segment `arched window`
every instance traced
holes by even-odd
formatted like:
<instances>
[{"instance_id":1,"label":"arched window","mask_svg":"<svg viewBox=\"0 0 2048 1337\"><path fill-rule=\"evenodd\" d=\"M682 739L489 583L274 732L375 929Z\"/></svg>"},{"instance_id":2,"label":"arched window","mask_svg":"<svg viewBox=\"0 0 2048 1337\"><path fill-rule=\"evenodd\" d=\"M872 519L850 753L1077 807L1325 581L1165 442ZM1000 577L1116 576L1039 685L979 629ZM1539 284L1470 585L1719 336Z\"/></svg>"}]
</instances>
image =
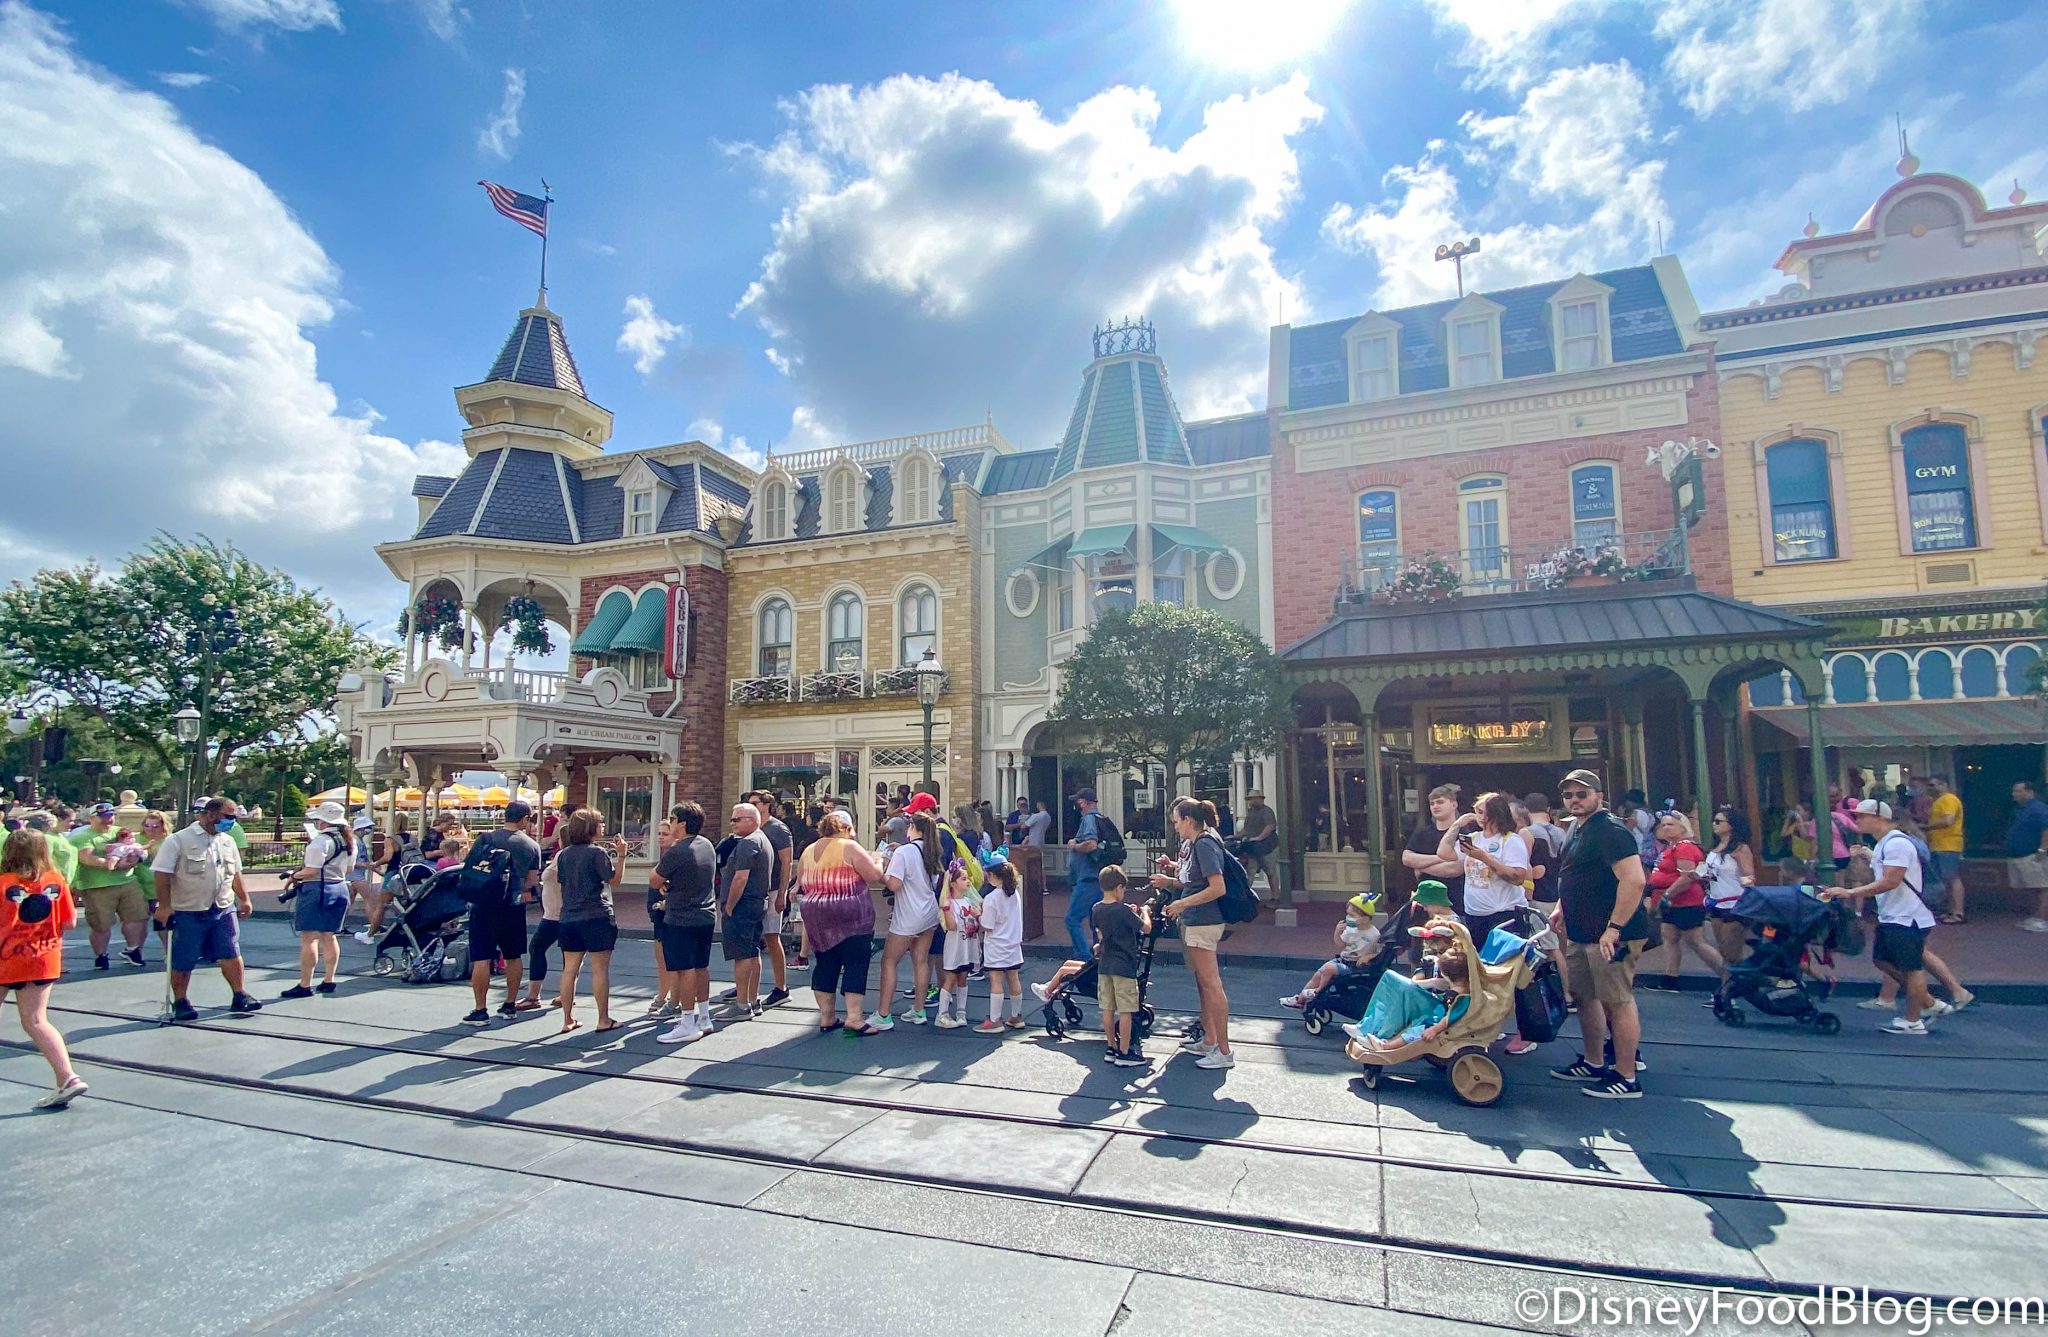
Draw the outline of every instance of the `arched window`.
<instances>
[{"instance_id":1,"label":"arched window","mask_svg":"<svg viewBox=\"0 0 2048 1337\"><path fill-rule=\"evenodd\" d=\"M1775 562L1788 562L1834 558L1836 554L1836 530L1826 443L1811 439L1792 439L1772 445L1765 455Z\"/></svg>"},{"instance_id":2,"label":"arched window","mask_svg":"<svg viewBox=\"0 0 2048 1337\"><path fill-rule=\"evenodd\" d=\"M779 540L789 536L789 493L787 485L779 479L768 483L763 490L761 514L761 537L768 540Z\"/></svg>"},{"instance_id":3,"label":"arched window","mask_svg":"<svg viewBox=\"0 0 2048 1337\"><path fill-rule=\"evenodd\" d=\"M830 474L827 481L827 531L834 533L851 533L857 526L858 509L857 505L858 491L857 478L852 470L842 468Z\"/></svg>"},{"instance_id":4,"label":"arched window","mask_svg":"<svg viewBox=\"0 0 2048 1337\"><path fill-rule=\"evenodd\" d=\"M902 461L899 466L901 473L899 495L902 513L897 517L898 523L922 523L934 518L932 503L932 476L930 462L916 455Z\"/></svg>"},{"instance_id":5,"label":"arched window","mask_svg":"<svg viewBox=\"0 0 2048 1337\"><path fill-rule=\"evenodd\" d=\"M1758 708L1778 706L1785 704L1785 690L1781 671L1752 680L1748 684L1750 706Z\"/></svg>"},{"instance_id":6,"label":"arched window","mask_svg":"<svg viewBox=\"0 0 2048 1337\"><path fill-rule=\"evenodd\" d=\"M1982 646L1969 649L1962 656L1960 669L1961 695L1967 698L1988 698L1998 696L1999 666L1996 654L1990 649Z\"/></svg>"},{"instance_id":7,"label":"arched window","mask_svg":"<svg viewBox=\"0 0 2048 1337\"><path fill-rule=\"evenodd\" d=\"M2033 689L2030 671L2039 658L2039 653L2032 645L2018 644L2008 648L2005 654L2005 681L2007 694L2014 697L2028 695Z\"/></svg>"},{"instance_id":8,"label":"arched window","mask_svg":"<svg viewBox=\"0 0 2048 1337\"><path fill-rule=\"evenodd\" d=\"M1829 664L1832 699L1836 704L1862 703L1868 699L1870 687L1868 670L1865 662L1859 655L1841 654L1832 657Z\"/></svg>"},{"instance_id":9,"label":"arched window","mask_svg":"<svg viewBox=\"0 0 2048 1337\"><path fill-rule=\"evenodd\" d=\"M1932 423L1906 430L1902 435L1909 526L1914 553L1976 547L1977 540L1966 432L1959 423Z\"/></svg>"},{"instance_id":10,"label":"arched window","mask_svg":"<svg viewBox=\"0 0 2048 1337\"><path fill-rule=\"evenodd\" d=\"M1918 692L1920 699L1932 701L1953 699L1956 695L1954 659L1944 650L1930 650L1922 653L1917 660Z\"/></svg>"},{"instance_id":11,"label":"arched window","mask_svg":"<svg viewBox=\"0 0 2048 1337\"><path fill-rule=\"evenodd\" d=\"M859 594L848 592L834 597L829 606L827 620L828 639L826 665L828 671L852 672L862 666L864 647L864 607Z\"/></svg>"},{"instance_id":12,"label":"arched window","mask_svg":"<svg viewBox=\"0 0 2048 1337\"><path fill-rule=\"evenodd\" d=\"M938 610L936 595L929 586L918 584L906 589L899 602L900 650L899 665L910 666L919 662L927 649L936 651Z\"/></svg>"},{"instance_id":13,"label":"arched window","mask_svg":"<svg viewBox=\"0 0 2048 1337\"><path fill-rule=\"evenodd\" d=\"M1910 663L1904 653L1886 652L1876 657L1874 674L1876 699L1880 701L1906 701L1912 696Z\"/></svg>"},{"instance_id":14,"label":"arched window","mask_svg":"<svg viewBox=\"0 0 2048 1337\"><path fill-rule=\"evenodd\" d=\"M1619 533L1616 467L1612 463L1583 464L1571 472L1573 546L1589 552L1613 543Z\"/></svg>"},{"instance_id":15,"label":"arched window","mask_svg":"<svg viewBox=\"0 0 2048 1337\"><path fill-rule=\"evenodd\" d=\"M777 597L762 606L758 621L758 647L759 675L765 677L789 676L793 666L793 621L790 603Z\"/></svg>"}]
</instances>

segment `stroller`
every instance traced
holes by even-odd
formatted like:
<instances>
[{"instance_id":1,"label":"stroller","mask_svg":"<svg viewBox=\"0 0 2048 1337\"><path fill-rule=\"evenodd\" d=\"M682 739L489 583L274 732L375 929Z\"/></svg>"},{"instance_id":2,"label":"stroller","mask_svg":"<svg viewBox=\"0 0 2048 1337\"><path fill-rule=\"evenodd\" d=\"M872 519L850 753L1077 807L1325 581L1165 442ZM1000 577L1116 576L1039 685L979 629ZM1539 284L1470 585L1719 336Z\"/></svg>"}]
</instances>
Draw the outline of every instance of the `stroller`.
<instances>
[{"instance_id":1,"label":"stroller","mask_svg":"<svg viewBox=\"0 0 2048 1337\"><path fill-rule=\"evenodd\" d=\"M1500 928L1489 935L1489 946L1502 939L1510 949L1497 964L1484 962L1474 950L1467 928L1461 923L1451 923L1447 930L1470 964L1470 1001L1465 1011L1439 1035L1390 1050L1374 1050L1354 1040L1347 1043L1346 1054L1363 1065L1362 1079L1367 1089L1377 1089L1382 1069L1419 1058L1447 1072L1455 1098L1466 1105L1489 1106L1498 1102L1506 1089L1502 1070L1487 1052L1490 1043L1516 1012L1516 993L1530 983L1539 951Z\"/></svg>"},{"instance_id":2,"label":"stroller","mask_svg":"<svg viewBox=\"0 0 2048 1337\"><path fill-rule=\"evenodd\" d=\"M1381 977L1394 963L1405 944L1390 933L1383 938L1379 951L1372 960L1347 973L1341 973L1309 998L1303 1006L1303 1024L1309 1035L1319 1035L1338 1015L1355 1022L1362 1018L1373 992Z\"/></svg>"},{"instance_id":3,"label":"stroller","mask_svg":"<svg viewBox=\"0 0 2048 1337\"><path fill-rule=\"evenodd\" d=\"M1083 1019L1079 998L1095 998L1099 973L1097 961L1090 959L1079 971L1047 991L1043 1011L1043 1023L1047 1032L1055 1038L1064 1038L1068 1031L1079 1027ZM1156 893L1148 903L1152 913L1150 931L1142 938L1139 950L1137 984L1139 1006L1133 1017L1133 1041L1149 1039L1153 1032L1157 1014L1148 1002L1149 982L1157 942L1166 929L1167 923L1159 908L1166 898L1166 893Z\"/></svg>"},{"instance_id":4,"label":"stroller","mask_svg":"<svg viewBox=\"0 0 2048 1337\"><path fill-rule=\"evenodd\" d=\"M382 935L374 941L373 975L396 975L413 984L455 980L467 976L470 966L466 936L469 908L457 886L460 867L437 872L423 863L402 868Z\"/></svg>"},{"instance_id":5,"label":"stroller","mask_svg":"<svg viewBox=\"0 0 2048 1337\"><path fill-rule=\"evenodd\" d=\"M1747 1015L1737 1002L1747 1002L1763 1014L1812 1025L1819 1034L1832 1035L1841 1029L1841 1018L1816 1006L1824 996L1819 982L1807 977L1803 963L1808 950L1821 946L1835 929L1835 909L1797 886L1757 886L1744 891L1733 912L1750 930L1751 955L1729 967L1728 980L1712 1001L1715 1017L1725 1024L1738 1027L1746 1024Z\"/></svg>"}]
</instances>

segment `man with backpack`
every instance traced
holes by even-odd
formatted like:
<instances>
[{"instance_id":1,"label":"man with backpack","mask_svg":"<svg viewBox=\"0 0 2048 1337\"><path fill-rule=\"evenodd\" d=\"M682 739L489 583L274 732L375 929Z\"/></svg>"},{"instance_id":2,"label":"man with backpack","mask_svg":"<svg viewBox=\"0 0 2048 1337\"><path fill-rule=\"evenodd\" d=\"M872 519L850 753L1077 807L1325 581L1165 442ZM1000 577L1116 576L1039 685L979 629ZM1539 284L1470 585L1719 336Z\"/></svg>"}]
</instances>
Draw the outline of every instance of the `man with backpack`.
<instances>
[{"instance_id":1,"label":"man with backpack","mask_svg":"<svg viewBox=\"0 0 2048 1337\"><path fill-rule=\"evenodd\" d=\"M1113 824L1098 813L1096 791L1091 787L1081 787L1072 798L1081 815L1074 836L1066 843L1069 853L1067 865L1070 894L1064 922L1070 937L1073 958L1085 961L1093 957L1091 934L1093 907L1102 900L1099 872L1103 866L1122 862L1122 841ZM1110 859L1105 836L1115 839L1117 857Z\"/></svg>"},{"instance_id":2,"label":"man with backpack","mask_svg":"<svg viewBox=\"0 0 2048 1337\"><path fill-rule=\"evenodd\" d=\"M517 1016L516 1002L527 943L526 910L537 882L541 859L539 846L531 834L532 808L516 800L505 807L502 826L478 837L466 856L458 886L470 905L469 944L474 1009L461 1020L467 1025L487 1025L490 1019L488 994L494 957L504 955L505 997L497 1015L510 1020Z\"/></svg>"}]
</instances>

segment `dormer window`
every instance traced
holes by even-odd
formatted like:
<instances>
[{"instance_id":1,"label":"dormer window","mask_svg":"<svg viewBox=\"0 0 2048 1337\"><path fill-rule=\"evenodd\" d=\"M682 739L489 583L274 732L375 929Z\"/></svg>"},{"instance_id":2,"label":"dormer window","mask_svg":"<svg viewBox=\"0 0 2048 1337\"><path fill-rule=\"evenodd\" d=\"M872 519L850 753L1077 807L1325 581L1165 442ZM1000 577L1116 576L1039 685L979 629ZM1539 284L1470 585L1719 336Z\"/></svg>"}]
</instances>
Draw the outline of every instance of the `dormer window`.
<instances>
[{"instance_id":1,"label":"dormer window","mask_svg":"<svg viewBox=\"0 0 2048 1337\"><path fill-rule=\"evenodd\" d=\"M1370 312L1347 331L1346 345L1350 374L1350 398L1352 402L1367 402L1395 397L1399 392L1398 371L1399 326L1385 317Z\"/></svg>"},{"instance_id":2,"label":"dormer window","mask_svg":"<svg viewBox=\"0 0 2048 1337\"><path fill-rule=\"evenodd\" d=\"M656 520L655 491L651 487L630 491L627 496L626 517L626 533L630 536L648 535L655 532Z\"/></svg>"},{"instance_id":3,"label":"dormer window","mask_svg":"<svg viewBox=\"0 0 2048 1337\"><path fill-rule=\"evenodd\" d=\"M1608 365L1613 361L1608 307L1612 290L1603 284L1582 274L1561 285L1549 300L1555 369L1559 371L1583 370Z\"/></svg>"},{"instance_id":4,"label":"dormer window","mask_svg":"<svg viewBox=\"0 0 2048 1337\"><path fill-rule=\"evenodd\" d=\"M840 468L829 474L826 483L826 530L833 533L850 533L858 527L859 482L852 468Z\"/></svg>"},{"instance_id":5,"label":"dormer window","mask_svg":"<svg viewBox=\"0 0 2048 1337\"><path fill-rule=\"evenodd\" d=\"M786 482L775 478L766 484L762 493L761 518L761 537L766 540L779 540L787 537L789 533L789 488Z\"/></svg>"},{"instance_id":6,"label":"dormer window","mask_svg":"<svg viewBox=\"0 0 2048 1337\"><path fill-rule=\"evenodd\" d=\"M1460 387L1491 383L1498 379L1495 367L1494 320L1488 316L1457 321L1453 326L1453 384Z\"/></svg>"},{"instance_id":7,"label":"dormer window","mask_svg":"<svg viewBox=\"0 0 2048 1337\"><path fill-rule=\"evenodd\" d=\"M898 523L923 523L936 518L933 504L933 474L931 461L921 455L911 455L898 464Z\"/></svg>"}]
</instances>

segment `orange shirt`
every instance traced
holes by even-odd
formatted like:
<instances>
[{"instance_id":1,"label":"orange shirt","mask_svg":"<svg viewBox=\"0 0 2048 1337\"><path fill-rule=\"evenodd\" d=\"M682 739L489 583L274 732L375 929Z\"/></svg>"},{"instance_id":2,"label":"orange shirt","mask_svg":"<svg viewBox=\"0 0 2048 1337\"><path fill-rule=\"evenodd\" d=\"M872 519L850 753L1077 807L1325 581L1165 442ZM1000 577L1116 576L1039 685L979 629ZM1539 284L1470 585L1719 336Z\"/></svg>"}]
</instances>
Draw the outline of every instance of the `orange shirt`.
<instances>
[{"instance_id":1,"label":"orange shirt","mask_svg":"<svg viewBox=\"0 0 2048 1337\"><path fill-rule=\"evenodd\" d=\"M64 931L76 922L77 914L72 894L62 875L51 869L38 878L26 879L14 874L0 875L0 984L9 985L55 979L62 974L62 941ZM18 916L19 907L9 894L18 887L33 894L38 888L54 885L63 889L52 914L39 923L22 923Z\"/></svg>"}]
</instances>

